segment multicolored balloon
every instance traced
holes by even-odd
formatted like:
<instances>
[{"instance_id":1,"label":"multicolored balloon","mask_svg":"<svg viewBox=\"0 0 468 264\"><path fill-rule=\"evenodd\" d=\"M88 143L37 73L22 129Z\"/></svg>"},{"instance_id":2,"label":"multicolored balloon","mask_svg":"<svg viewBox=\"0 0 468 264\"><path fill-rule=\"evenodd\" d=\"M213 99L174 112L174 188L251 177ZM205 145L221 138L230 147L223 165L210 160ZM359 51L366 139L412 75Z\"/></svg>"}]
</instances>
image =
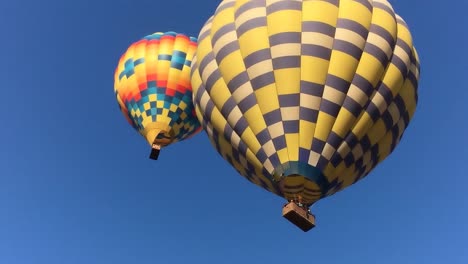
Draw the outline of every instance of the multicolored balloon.
<instances>
[{"instance_id":1,"label":"multicolored balloon","mask_svg":"<svg viewBox=\"0 0 468 264\"><path fill-rule=\"evenodd\" d=\"M157 159L160 148L188 138L201 130L201 126L195 115L192 99L192 90L190 79L191 63L197 47L197 39L173 32L162 33L158 32L147 36L129 46L126 52L122 55L115 72L114 90L120 109L130 124L146 139L153 149L150 158Z\"/></svg>"},{"instance_id":2,"label":"multicolored balloon","mask_svg":"<svg viewBox=\"0 0 468 264\"><path fill-rule=\"evenodd\" d=\"M417 101L417 90L420 65L410 32L402 18L396 14L387 0L249 0L224 0L219 5L215 13L205 24L199 35L199 44L192 71L192 82L197 115L217 151L242 175L252 182L291 201L309 206L320 199L333 194L357 182L367 175L395 149L415 112Z\"/></svg>"}]
</instances>

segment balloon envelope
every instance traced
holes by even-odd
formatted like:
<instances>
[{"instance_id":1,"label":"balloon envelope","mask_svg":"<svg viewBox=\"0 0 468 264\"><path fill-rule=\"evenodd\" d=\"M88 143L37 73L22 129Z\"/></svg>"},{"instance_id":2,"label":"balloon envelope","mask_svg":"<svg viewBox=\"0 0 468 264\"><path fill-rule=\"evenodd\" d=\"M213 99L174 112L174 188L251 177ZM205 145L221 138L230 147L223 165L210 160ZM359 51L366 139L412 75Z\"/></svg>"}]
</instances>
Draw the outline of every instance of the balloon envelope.
<instances>
[{"instance_id":1,"label":"balloon envelope","mask_svg":"<svg viewBox=\"0 0 468 264\"><path fill-rule=\"evenodd\" d=\"M197 44L196 38L173 32L162 33L158 32L147 36L140 40L130 45L121 58L115 72L114 90L120 109L130 124L147 140L150 145L154 143L160 146L165 146L185 139L200 131L200 124L195 115L192 100L192 89L190 81L191 64Z\"/></svg>"},{"instance_id":2,"label":"balloon envelope","mask_svg":"<svg viewBox=\"0 0 468 264\"><path fill-rule=\"evenodd\" d=\"M283 197L309 205L326 196L331 195L360 180L393 151L399 142L416 109L419 72L419 60L407 25L386 0L274 0L223 0L214 14L206 23L199 34L199 43L192 70L192 84L194 88L194 102L197 114L214 147L238 172L252 182Z\"/></svg>"}]
</instances>

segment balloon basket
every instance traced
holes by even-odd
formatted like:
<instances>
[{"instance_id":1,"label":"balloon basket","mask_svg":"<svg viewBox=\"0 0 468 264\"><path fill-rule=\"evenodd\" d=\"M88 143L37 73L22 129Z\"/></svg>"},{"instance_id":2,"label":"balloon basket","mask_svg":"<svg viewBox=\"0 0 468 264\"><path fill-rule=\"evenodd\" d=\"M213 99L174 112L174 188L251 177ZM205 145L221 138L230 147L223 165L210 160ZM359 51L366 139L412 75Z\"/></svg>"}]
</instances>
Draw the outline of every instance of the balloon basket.
<instances>
[{"instance_id":1,"label":"balloon basket","mask_svg":"<svg viewBox=\"0 0 468 264\"><path fill-rule=\"evenodd\" d=\"M305 232L306 232L315 227L315 216L310 213L306 208L300 206L294 202L290 202L284 206L282 212L284 218L285 218Z\"/></svg>"},{"instance_id":2,"label":"balloon basket","mask_svg":"<svg viewBox=\"0 0 468 264\"><path fill-rule=\"evenodd\" d=\"M149 158L153 160L157 160L159 156L160 152L161 146L156 144L154 144L153 143L152 148Z\"/></svg>"}]
</instances>

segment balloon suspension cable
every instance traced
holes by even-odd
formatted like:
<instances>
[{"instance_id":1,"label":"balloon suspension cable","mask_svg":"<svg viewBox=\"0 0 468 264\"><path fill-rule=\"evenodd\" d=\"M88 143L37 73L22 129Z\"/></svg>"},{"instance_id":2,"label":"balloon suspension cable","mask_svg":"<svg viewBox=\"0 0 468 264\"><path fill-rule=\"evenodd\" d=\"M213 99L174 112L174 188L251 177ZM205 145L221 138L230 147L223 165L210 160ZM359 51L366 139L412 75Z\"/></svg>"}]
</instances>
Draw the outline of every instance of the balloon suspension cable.
<instances>
[{"instance_id":1,"label":"balloon suspension cable","mask_svg":"<svg viewBox=\"0 0 468 264\"><path fill-rule=\"evenodd\" d=\"M152 149L150 155L150 157L149 158L153 160L158 160L159 154L160 154L161 146L161 145L154 143L152 145Z\"/></svg>"}]
</instances>

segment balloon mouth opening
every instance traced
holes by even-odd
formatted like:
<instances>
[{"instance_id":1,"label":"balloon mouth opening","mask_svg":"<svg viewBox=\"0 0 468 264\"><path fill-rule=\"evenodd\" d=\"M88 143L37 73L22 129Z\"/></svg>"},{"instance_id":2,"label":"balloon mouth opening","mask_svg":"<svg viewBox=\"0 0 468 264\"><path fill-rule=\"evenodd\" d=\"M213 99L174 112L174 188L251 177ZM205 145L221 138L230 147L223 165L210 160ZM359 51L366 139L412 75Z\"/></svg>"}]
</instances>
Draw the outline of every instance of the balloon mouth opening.
<instances>
[{"instance_id":1,"label":"balloon mouth opening","mask_svg":"<svg viewBox=\"0 0 468 264\"><path fill-rule=\"evenodd\" d=\"M149 145L151 146L155 144L162 146L166 146L172 142L175 136L173 131L167 124L159 123L150 123L140 132L146 139Z\"/></svg>"},{"instance_id":2,"label":"balloon mouth opening","mask_svg":"<svg viewBox=\"0 0 468 264\"><path fill-rule=\"evenodd\" d=\"M310 205L324 197L328 193L330 184L322 172L317 168L312 166L307 163L297 162L288 162L277 167L273 175L272 180L277 187L283 197L288 201L292 201L305 204L306 205Z\"/></svg>"}]
</instances>

